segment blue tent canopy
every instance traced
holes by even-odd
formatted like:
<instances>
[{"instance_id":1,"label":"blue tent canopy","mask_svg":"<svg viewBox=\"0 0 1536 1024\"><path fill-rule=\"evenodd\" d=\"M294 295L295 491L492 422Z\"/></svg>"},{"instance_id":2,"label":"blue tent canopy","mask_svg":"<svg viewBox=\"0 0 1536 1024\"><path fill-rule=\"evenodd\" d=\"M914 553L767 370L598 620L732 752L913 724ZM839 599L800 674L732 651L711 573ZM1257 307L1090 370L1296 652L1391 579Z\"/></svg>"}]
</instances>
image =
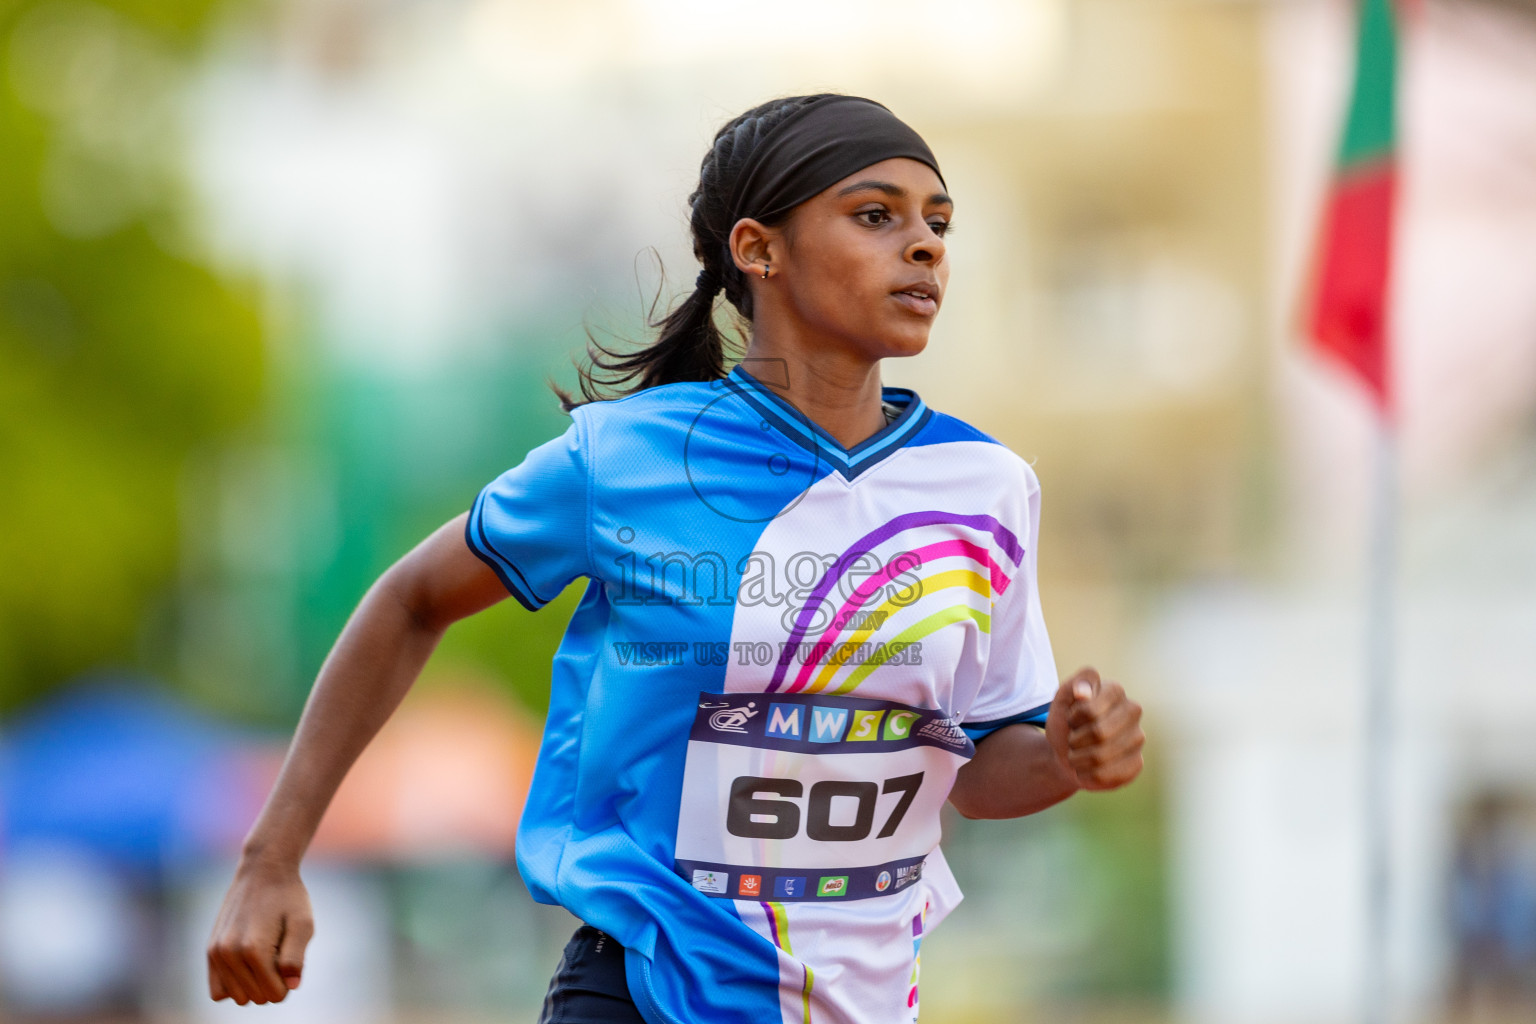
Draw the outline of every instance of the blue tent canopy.
<instances>
[{"instance_id":1,"label":"blue tent canopy","mask_svg":"<svg viewBox=\"0 0 1536 1024\"><path fill-rule=\"evenodd\" d=\"M236 731L194 712L142 679L93 679L75 685L8 723L0 733L0 848L33 840L84 847L126 867L152 869L180 860L209 855L235 846L254 816L253 796L236 759L241 737Z\"/></svg>"}]
</instances>

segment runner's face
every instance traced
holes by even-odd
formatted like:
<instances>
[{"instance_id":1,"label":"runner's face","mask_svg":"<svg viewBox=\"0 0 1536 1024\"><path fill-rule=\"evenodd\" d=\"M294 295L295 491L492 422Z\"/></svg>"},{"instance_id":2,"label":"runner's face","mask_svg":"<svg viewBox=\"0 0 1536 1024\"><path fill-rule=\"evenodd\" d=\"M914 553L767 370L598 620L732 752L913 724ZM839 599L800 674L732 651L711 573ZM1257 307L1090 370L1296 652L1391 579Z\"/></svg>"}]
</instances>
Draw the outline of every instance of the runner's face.
<instances>
[{"instance_id":1,"label":"runner's face","mask_svg":"<svg viewBox=\"0 0 1536 1024\"><path fill-rule=\"evenodd\" d=\"M949 271L944 236L954 207L934 169L910 158L894 158L871 165L843 179L796 208L786 226L781 269L788 307L808 332L872 359L916 354L924 348L947 286Z\"/></svg>"}]
</instances>

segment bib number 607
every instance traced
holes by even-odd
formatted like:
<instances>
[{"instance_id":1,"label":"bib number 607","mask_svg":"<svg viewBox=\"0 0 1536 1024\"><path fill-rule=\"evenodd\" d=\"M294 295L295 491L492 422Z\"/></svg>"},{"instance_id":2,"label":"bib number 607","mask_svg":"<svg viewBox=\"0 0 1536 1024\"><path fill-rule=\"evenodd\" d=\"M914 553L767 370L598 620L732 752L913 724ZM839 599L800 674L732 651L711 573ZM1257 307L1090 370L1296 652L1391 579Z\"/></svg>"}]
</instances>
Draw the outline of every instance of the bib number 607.
<instances>
[{"instance_id":1,"label":"bib number 607","mask_svg":"<svg viewBox=\"0 0 1536 1024\"><path fill-rule=\"evenodd\" d=\"M872 830L878 797L882 794L901 793L900 798L876 838L893 836L920 788L924 773L919 773L888 779L882 783L832 780L817 782L811 786L805 809L807 838L818 841L848 842L866 839ZM791 839L799 833L801 822L801 806L794 801L803 796L803 785L799 780L743 776L735 779L731 786L726 822L727 831L736 836L758 839ZM857 802L853 823L837 825L831 823L832 803L836 797L852 798ZM759 794L768 794L785 799L765 799Z\"/></svg>"}]
</instances>

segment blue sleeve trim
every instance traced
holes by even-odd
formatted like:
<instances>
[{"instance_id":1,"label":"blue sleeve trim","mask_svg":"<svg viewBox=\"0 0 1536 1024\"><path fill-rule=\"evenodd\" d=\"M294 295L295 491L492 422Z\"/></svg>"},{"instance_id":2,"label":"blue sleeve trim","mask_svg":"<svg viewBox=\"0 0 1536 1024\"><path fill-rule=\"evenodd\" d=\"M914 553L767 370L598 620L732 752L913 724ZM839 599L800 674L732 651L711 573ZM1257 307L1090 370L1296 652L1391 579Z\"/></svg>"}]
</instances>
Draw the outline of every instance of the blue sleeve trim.
<instances>
[{"instance_id":1,"label":"blue sleeve trim","mask_svg":"<svg viewBox=\"0 0 1536 1024\"><path fill-rule=\"evenodd\" d=\"M485 494L483 490L473 505L465 527L465 541L470 550L493 570L510 594L529 611L536 611L548 602L534 595L522 573L512 562L497 552L485 533L481 512Z\"/></svg>"},{"instance_id":2,"label":"blue sleeve trim","mask_svg":"<svg viewBox=\"0 0 1536 1024\"><path fill-rule=\"evenodd\" d=\"M962 724L961 728L974 743L1005 725L1018 724L1045 725L1050 706L1049 702L1031 709L1000 719Z\"/></svg>"}]
</instances>

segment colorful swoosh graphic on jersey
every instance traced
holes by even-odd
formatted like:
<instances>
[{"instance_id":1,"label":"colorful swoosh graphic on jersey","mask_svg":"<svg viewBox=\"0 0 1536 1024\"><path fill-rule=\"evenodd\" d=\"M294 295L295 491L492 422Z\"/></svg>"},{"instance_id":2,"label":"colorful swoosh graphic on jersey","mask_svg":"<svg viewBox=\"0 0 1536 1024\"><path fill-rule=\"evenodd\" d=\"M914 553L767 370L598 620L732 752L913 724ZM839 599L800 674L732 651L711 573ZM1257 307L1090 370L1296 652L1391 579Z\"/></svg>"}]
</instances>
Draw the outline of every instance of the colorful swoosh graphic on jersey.
<instances>
[{"instance_id":1,"label":"colorful swoosh graphic on jersey","mask_svg":"<svg viewBox=\"0 0 1536 1024\"><path fill-rule=\"evenodd\" d=\"M975 621L983 633L990 633L990 615L962 603L957 603L933 613L892 637L883 647L863 662L840 684L830 692L837 694L846 694L855 689L867 676L909 645L946 626L968 619Z\"/></svg>"},{"instance_id":2,"label":"colorful swoosh graphic on jersey","mask_svg":"<svg viewBox=\"0 0 1536 1024\"><path fill-rule=\"evenodd\" d=\"M949 570L920 578L921 592L926 594L952 587L965 587L991 600L1005 592L1012 580L984 546L962 539L951 539L923 546L910 552L917 557L920 565L943 558L964 555L988 570L986 577L969 569ZM869 599L878 594L893 575L905 571L894 558L883 569L860 584L831 619L828 627L812 645L814 651L820 646L829 651L838 643L840 633ZM826 663L813 681L807 680L822 658L812 656L802 664L789 691L821 692L843 663L835 661ZM863 617L874 624L857 629L840 642L840 646L856 649L892 614L911 603L888 599ZM910 629L891 642L914 642L927 632L911 635ZM887 655L876 655L882 664ZM987 623L981 623L984 632L988 629ZM868 673L857 673L860 680Z\"/></svg>"},{"instance_id":3,"label":"colorful swoosh graphic on jersey","mask_svg":"<svg viewBox=\"0 0 1536 1024\"><path fill-rule=\"evenodd\" d=\"M1017 570L1025 551L1014 533L992 516L928 510L900 515L864 535L844 550L819 580L797 616L785 651L797 651L808 633L819 609L826 603L836 584L852 570L860 555L909 530L942 525L959 525L988 533ZM985 547L963 539L952 538L914 549L921 565L924 552L935 558L965 556L986 573L968 569L940 572L923 581L923 593L961 587L991 599L1006 590L1011 576ZM833 692L847 693L901 647L954 622L970 618L986 633L990 628L990 616L961 601L925 617L888 641L880 653L859 665ZM896 572L911 571L896 564L902 560L893 558L881 572L860 583L844 602L816 642L831 644L851 612L861 609ZM813 680L819 658L807 657L788 687L788 692L824 690L839 665L830 664ZM791 660L781 659L766 690L771 693L783 688ZM847 642L855 644L869 635L871 629L859 629ZM888 600L877 611L891 611L906 605Z\"/></svg>"}]
</instances>

